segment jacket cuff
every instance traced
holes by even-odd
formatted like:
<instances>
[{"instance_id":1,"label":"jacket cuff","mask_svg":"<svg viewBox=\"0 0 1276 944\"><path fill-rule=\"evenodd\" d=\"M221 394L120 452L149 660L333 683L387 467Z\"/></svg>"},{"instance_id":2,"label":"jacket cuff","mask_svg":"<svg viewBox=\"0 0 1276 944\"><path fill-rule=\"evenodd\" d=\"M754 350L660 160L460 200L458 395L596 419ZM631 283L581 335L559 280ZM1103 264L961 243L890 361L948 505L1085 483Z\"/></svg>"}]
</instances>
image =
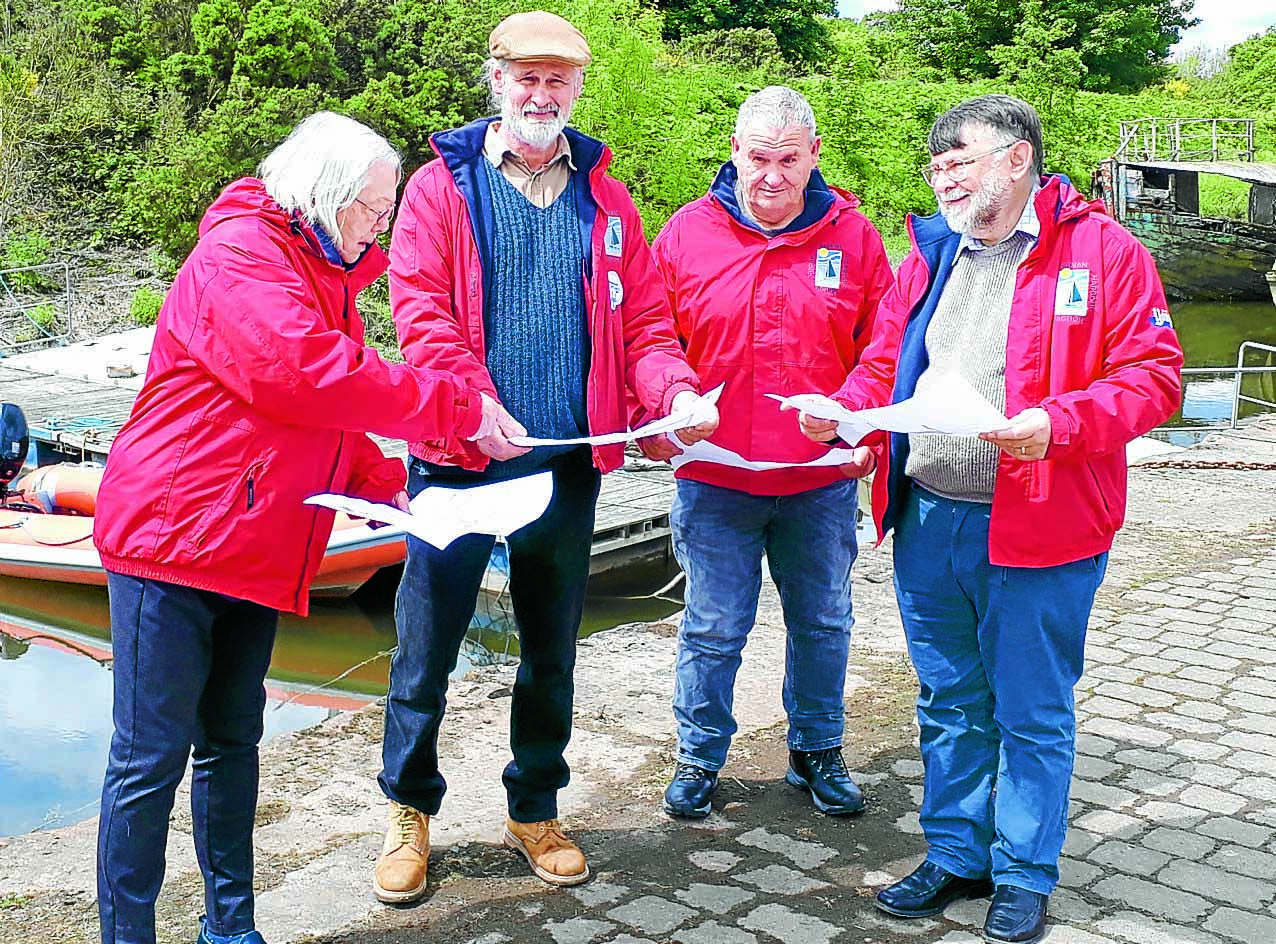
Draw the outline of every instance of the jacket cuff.
<instances>
[{"instance_id":1,"label":"jacket cuff","mask_svg":"<svg viewBox=\"0 0 1276 944\"><path fill-rule=\"evenodd\" d=\"M457 437L462 440L467 440L479 430L482 422L482 399L480 391L473 387L466 387L456 399L455 406L460 418L456 430Z\"/></svg>"},{"instance_id":2,"label":"jacket cuff","mask_svg":"<svg viewBox=\"0 0 1276 944\"><path fill-rule=\"evenodd\" d=\"M672 411L672 404L675 397L680 393L684 391L689 391L695 394L699 395L699 391L692 385L684 381L676 381L666 390L662 399L662 415L667 417Z\"/></svg>"},{"instance_id":3,"label":"jacket cuff","mask_svg":"<svg viewBox=\"0 0 1276 944\"><path fill-rule=\"evenodd\" d=\"M1073 444L1075 431L1070 417L1054 402L1043 402L1040 407L1045 410L1049 418L1051 427L1050 441L1047 452L1049 458L1056 458L1058 454L1067 452Z\"/></svg>"}]
</instances>

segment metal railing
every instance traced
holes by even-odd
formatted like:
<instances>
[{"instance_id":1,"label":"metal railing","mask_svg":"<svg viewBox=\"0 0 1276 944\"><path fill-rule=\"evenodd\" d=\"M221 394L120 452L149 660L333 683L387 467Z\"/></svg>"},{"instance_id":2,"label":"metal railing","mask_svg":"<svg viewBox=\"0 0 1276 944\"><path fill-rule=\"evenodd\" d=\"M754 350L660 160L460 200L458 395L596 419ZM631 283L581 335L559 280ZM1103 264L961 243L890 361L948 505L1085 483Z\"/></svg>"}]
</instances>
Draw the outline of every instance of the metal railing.
<instances>
[{"instance_id":1,"label":"metal railing","mask_svg":"<svg viewBox=\"0 0 1276 944\"><path fill-rule=\"evenodd\" d=\"M1191 376L1232 376L1233 387L1230 418L1227 428L1235 429L1238 422L1241 403L1248 403L1276 410L1276 401L1246 395L1242 391L1243 377L1250 375L1261 375L1276 376L1276 365L1250 367L1244 366L1247 352L1256 351L1276 355L1276 346L1248 340L1239 345L1236 365L1232 367L1214 367L1182 368L1180 374L1185 378ZM1224 428L1218 423L1199 425L1179 425L1159 428L1166 432L1202 432Z\"/></svg>"},{"instance_id":2,"label":"metal railing","mask_svg":"<svg viewBox=\"0 0 1276 944\"><path fill-rule=\"evenodd\" d=\"M0 269L0 356L16 353L49 344L64 342L72 333L72 293L70 268L68 264L58 262L4 269ZM60 282L61 288L60 298L48 290L56 291Z\"/></svg>"},{"instance_id":3,"label":"metal railing","mask_svg":"<svg viewBox=\"0 0 1276 944\"><path fill-rule=\"evenodd\" d=\"M1116 156L1119 161L1230 161L1253 162L1255 158L1254 134L1255 120L1235 118L1147 118L1120 122L1120 141Z\"/></svg>"}]
</instances>

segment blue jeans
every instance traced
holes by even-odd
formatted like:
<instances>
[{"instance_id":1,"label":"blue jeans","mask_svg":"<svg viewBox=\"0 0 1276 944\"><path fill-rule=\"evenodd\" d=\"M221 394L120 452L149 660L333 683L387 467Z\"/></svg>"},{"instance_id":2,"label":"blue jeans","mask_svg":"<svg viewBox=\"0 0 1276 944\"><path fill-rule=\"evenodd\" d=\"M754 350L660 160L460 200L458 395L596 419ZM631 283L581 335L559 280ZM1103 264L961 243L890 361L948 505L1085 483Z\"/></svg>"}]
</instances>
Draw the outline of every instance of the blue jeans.
<instances>
[{"instance_id":1,"label":"blue jeans","mask_svg":"<svg viewBox=\"0 0 1276 944\"><path fill-rule=\"evenodd\" d=\"M1048 895L1059 881L1057 863L1065 836L1075 739L1074 687L1083 670L1086 627L1094 597L1106 569L1106 553L1059 566L1036 568L993 566L988 562L989 505L942 498L914 485L894 535L895 586L909 649L920 683L917 708L925 773L920 822L929 845L928 860L965 878L991 875L994 881Z\"/></svg>"},{"instance_id":2,"label":"blue jeans","mask_svg":"<svg viewBox=\"0 0 1276 944\"><path fill-rule=\"evenodd\" d=\"M114 674L113 734L102 795L97 864L99 911L103 944L155 944L155 902L162 884L170 813L188 758L193 756L191 799L194 843L204 880L207 927L216 934L237 934L254 930L252 836L258 788L258 745L263 732L264 686L278 620L277 611L250 602L159 581L108 573Z\"/></svg>"},{"instance_id":3,"label":"blue jeans","mask_svg":"<svg viewBox=\"0 0 1276 944\"><path fill-rule=\"evenodd\" d=\"M553 460L554 494L543 516L509 536L510 592L519 635L521 657L511 703L510 740L513 758L503 773L510 817L517 822L537 822L557 817L557 792L569 782L569 770L563 754L571 734L576 637L583 612L600 478L585 449ZM409 536L407 561L396 600L398 649L392 661L379 784L388 798L431 815L438 813L447 784L439 769L437 740L445 709L448 680L476 607L477 596L494 542L493 536L472 534L457 539L444 551ZM408 490L414 495L427 485L444 485L443 476L425 476L417 461L412 462Z\"/></svg>"},{"instance_id":4,"label":"blue jeans","mask_svg":"<svg viewBox=\"0 0 1276 944\"><path fill-rule=\"evenodd\" d=\"M857 482L848 480L793 495L763 496L680 478L671 518L676 556L687 577L686 608L679 637L673 707L677 726L678 760L715 772L724 766L731 737L738 728L732 714L734 684L748 634L754 625L762 579L761 562L764 551L781 600L787 635L783 704L789 721L788 744L793 750L814 751L841 746L844 722L844 685L852 622L850 571L857 552L856 533Z\"/></svg>"}]
</instances>

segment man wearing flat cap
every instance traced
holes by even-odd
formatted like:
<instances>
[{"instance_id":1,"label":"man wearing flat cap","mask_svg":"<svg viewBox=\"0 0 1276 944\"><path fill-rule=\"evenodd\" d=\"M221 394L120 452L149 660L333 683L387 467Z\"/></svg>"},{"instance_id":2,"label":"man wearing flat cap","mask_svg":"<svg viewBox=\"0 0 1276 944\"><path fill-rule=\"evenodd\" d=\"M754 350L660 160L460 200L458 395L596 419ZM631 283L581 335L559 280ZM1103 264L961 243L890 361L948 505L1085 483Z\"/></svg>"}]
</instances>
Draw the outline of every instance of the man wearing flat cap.
<instances>
[{"instance_id":1,"label":"man wearing flat cap","mask_svg":"<svg viewBox=\"0 0 1276 944\"><path fill-rule=\"evenodd\" d=\"M409 492L429 486L464 487L550 470L554 494L543 517L509 536L510 590L520 638L521 661L512 694L510 741L513 756L503 774L509 808L502 841L525 857L536 875L552 885L575 885L590 877L584 855L558 824L557 794L570 780L563 754L571 733L576 637L583 609L600 475L623 463L622 445L516 447L509 439L525 434L560 441L625 429L630 395L656 417L696 402L699 382L677 341L668 302L626 187L606 174L611 152L600 142L566 127L591 56L585 37L563 18L539 10L507 17L491 34L485 72L499 115L432 136L436 157L407 183L391 246L391 301L400 344L407 363L448 370L495 400L506 410L467 442L424 441L411 444ZM395 610L399 645L392 664L379 783L391 802L389 831L375 871L374 894L385 902L412 902L426 891L430 817L439 812L445 790L437 749L449 673L454 668L495 539L468 534L441 551L411 537ZM712 419L678 433L689 444L717 428L716 410L701 407Z\"/></svg>"}]
</instances>

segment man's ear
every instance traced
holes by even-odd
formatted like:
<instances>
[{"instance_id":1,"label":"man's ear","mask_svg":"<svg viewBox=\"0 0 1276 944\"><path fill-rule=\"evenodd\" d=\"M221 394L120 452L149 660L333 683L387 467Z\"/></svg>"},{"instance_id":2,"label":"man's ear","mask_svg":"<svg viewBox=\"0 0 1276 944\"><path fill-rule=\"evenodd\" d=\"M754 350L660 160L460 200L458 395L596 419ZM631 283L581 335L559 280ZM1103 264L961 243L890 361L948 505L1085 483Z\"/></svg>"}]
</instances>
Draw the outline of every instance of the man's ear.
<instances>
[{"instance_id":1,"label":"man's ear","mask_svg":"<svg viewBox=\"0 0 1276 944\"><path fill-rule=\"evenodd\" d=\"M1009 152L1011 170L1013 178L1017 180L1024 176L1032 175L1035 162L1032 144L1026 140L1018 140L1011 148Z\"/></svg>"}]
</instances>

